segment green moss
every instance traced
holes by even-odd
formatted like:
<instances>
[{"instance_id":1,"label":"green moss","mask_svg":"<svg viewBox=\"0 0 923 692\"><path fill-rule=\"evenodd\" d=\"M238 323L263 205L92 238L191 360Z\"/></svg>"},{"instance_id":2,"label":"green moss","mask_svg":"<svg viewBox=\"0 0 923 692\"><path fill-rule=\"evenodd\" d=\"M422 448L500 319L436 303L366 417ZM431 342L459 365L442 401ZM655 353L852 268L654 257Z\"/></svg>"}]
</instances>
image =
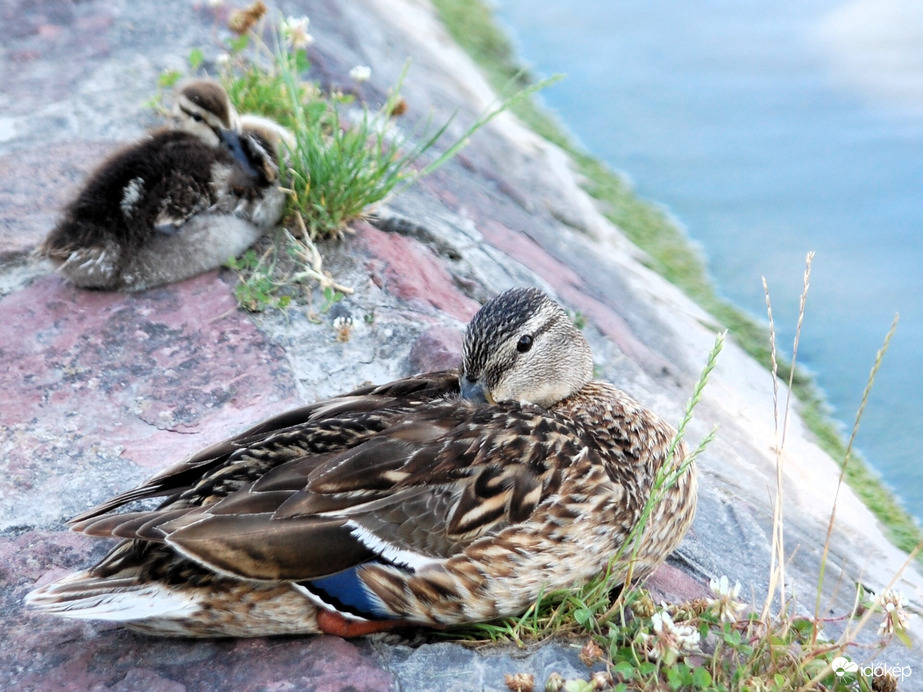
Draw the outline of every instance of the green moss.
<instances>
[{"instance_id":1,"label":"green moss","mask_svg":"<svg viewBox=\"0 0 923 692\"><path fill-rule=\"evenodd\" d=\"M575 145L558 122L542 110L532 98L515 103L512 110L529 127L570 154L585 180L586 191L599 201L606 216L624 232L629 239L648 254L650 267L683 290L729 331L735 341L759 362L770 367L769 332L748 315L716 294L704 261L682 232L661 209L637 196L622 177ZM433 0L452 37L479 65L495 89L501 94L521 88L530 81L530 75L517 64L511 43L498 27L488 6L480 0ZM900 548L910 551L923 537L913 518L906 512L860 458L853 454L847 466L846 481L885 526L890 539ZM827 407L810 377L796 369L792 387L800 402L799 411L822 448L841 464L846 455L846 444L827 414ZM789 373L787 364L779 363L779 377L787 382Z\"/></svg>"}]
</instances>

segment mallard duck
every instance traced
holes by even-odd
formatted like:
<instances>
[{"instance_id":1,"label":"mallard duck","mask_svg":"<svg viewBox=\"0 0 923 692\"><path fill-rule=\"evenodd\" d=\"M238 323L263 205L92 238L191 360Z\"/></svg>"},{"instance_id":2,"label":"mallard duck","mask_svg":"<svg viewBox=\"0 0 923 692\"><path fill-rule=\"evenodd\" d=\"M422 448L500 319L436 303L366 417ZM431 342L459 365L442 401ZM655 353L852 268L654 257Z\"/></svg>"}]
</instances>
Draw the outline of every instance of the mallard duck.
<instances>
[{"instance_id":1,"label":"mallard duck","mask_svg":"<svg viewBox=\"0 0 923 692\"><path fill-rule=\"evenodd\" d=\"M593 360L585 338L558 304L536 288L517 288L501 294L483 306L467 327L460 370L436 372L369 387L281 414L164 470L143 484L73 519L71 528L84 534L125 539L94 567L32 591L26 602L47 612L66 617L120 621L148 634L185 636L251 636L324 632L348 637L405 626L439 627L521 614L542 592L576 586L605 570L639 520L657 470L666 463L674 429L609 383L592 380ZM654 508L637 553L635 576L645 577L678 545L692 520L696 504L696 470L690 465ZM133 501L166 496L158 509L119 513L114 511ZM686 451L680 446L670 464L682 464Z\"/></svg>"},{"instance_id":2,"label":"mallard duck","mask_svg":"<svg viewBox=\"0 0 923 692\"><path fill-rule=\"evenodd\" d=\"M255 119L249 121L238 116L220 83L199 78L180 87L175 98L173 127L156 131L143 141L116 152L95 171L39 249L74 284L87 288L141 290L187 278L214 268L240 253L280 220L286 199L278 184L279 171L276 152L280 132Z\"/></svg>"}]
</instances>

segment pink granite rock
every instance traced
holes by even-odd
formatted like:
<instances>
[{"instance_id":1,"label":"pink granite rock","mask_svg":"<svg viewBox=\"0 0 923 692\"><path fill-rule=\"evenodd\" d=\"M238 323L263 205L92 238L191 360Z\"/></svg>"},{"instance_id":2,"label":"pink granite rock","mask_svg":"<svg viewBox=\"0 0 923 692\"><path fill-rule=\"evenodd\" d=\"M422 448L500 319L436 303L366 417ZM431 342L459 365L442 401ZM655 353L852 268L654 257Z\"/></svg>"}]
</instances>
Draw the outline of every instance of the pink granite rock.
<instances>
[{"instance_id":1,"label":"pink granite rock","mask_svg":"<svg viewBox=\"0 0 923 692\"><path fill-rule=\"evenodd\" d=\"M356 227L356 243L373 257L369 262L369 272L373 281L396 297L412 305L424 305L429 309L435 308L464 322L468 321L480 306L456 288L450 274L432 251L414 239L383 232L366 223L358 223Z\"/></svg>"},{"instance_id":2,"label":"pink granite rock","mask_svg":"<svg viewBox=\"0 0 923 692\"><path fill-rule=\"evenodd\" d=\"M85 465L120 458L148 469L148 474L297 402L289 368L282 352L264 339L247 316L238 310L229 289L213 272L179 284L139 295L78 290L54 276L45 277L0 302L0 320L5 330L0 352L0 390L7 393L0 401L0 446L12 472L0 476L0 495L15 498L0 509L0 519L9 526L19 509L34 502L44 506L47 518L90 499L74 497L87 491Z\"/></svg>"},{"instance_id":3,"label":"pink granite rock","mask_svg":"<svg viewBox=\"0 0 923 692\"><path fill-rule=\"evenodd\" d=\"M410 353L410 363L414 372L428 372L438 370L449 370L459 367L461 360L463 332L436 325L422 334L412 345Z\"/></svg>"}]
</instances>

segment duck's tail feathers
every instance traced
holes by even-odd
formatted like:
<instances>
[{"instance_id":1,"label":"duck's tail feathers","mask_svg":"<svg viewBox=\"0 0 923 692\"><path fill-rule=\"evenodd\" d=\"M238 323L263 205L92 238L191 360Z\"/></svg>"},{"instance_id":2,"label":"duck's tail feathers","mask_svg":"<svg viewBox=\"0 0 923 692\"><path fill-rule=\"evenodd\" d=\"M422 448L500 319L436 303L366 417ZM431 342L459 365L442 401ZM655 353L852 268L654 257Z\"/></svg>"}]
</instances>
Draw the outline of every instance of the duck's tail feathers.
<instances>
[{"instance_id":1,"label":"duck's tail feathers","mask_svg":"<svg viewBox=\"0 0 923 692\"><path fill-rule=\"evenodd\" d=\"M161 584L149 582L140 584L135 578L99 578L84 570L58 581L42 586L29 593L25 599L26 604L36 609L62 617L126 622L151 618L174 618L188 616L199 609L199 605L193 596L172 590Z\"/></svg>"}]
</instances>

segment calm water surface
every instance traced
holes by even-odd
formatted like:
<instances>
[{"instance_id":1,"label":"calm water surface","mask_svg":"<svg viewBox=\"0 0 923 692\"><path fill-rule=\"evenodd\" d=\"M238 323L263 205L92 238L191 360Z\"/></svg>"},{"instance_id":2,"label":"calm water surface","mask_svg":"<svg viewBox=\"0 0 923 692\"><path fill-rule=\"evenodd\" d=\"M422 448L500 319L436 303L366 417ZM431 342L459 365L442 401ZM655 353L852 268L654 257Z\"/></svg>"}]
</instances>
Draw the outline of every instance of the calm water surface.
<instances>
[{"instance_id":1,"label":"calm water surface","mask_svg":"<svg viewBox=\"0 0 923 692\"><path fill-rule=\"evenodd\" d=\"M914 0L807 1L770 3L609 0L498 0L496 12L517 43L521 58L541 76L564 72L568 78L542 93L544 99L589 151L631 175L641 195L666 205L703 249L719 292L765 321L762 274L768 279L780 344L792 344L806 252L816 251L799 360L814 372L840 419L851 427L871 365L896 312L901 322L877 379L858 437L858 448L917 518L923 517L923 467L920 456L923 410L923 4Z\"/></svg>"}]
</instances>

